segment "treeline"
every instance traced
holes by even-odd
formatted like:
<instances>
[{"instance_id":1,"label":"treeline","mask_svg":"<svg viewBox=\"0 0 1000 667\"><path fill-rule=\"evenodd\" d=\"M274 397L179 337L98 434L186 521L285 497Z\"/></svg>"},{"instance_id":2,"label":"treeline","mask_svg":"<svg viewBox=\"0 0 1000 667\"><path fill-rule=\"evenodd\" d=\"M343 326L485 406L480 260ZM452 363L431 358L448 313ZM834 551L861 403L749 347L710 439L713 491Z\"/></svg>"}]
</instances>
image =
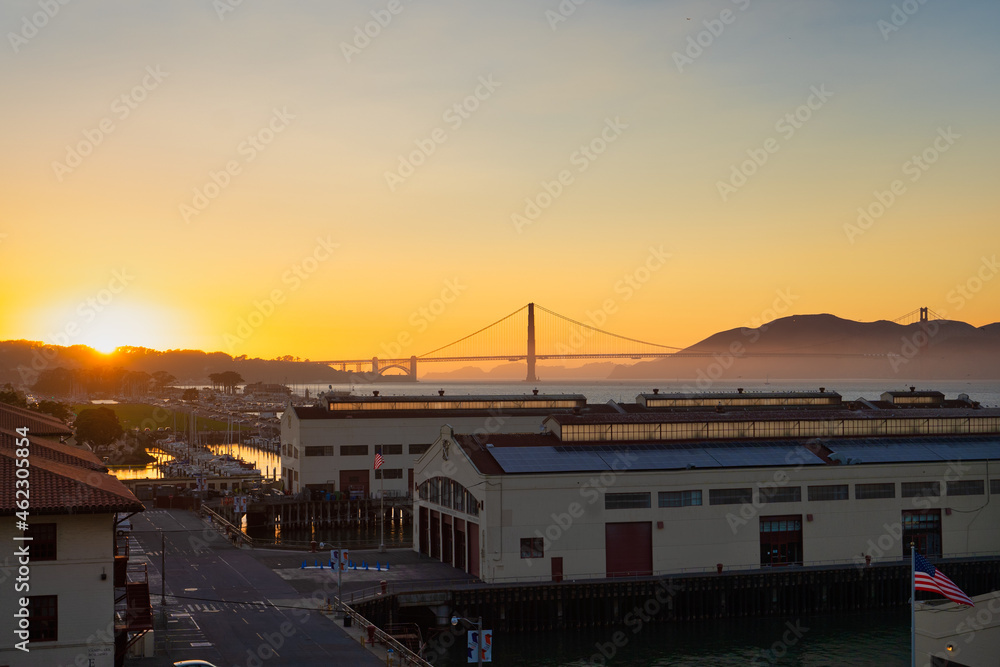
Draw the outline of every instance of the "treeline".
<instances>
[{"instance_id":1,"label":"treeline","mask_svg":"<svg viewBox=\"0 0 1000 667\"><path fill-rule=\"evenodd\" d=\"M116 383L132 383L137 388L146 378L140 375L124 376L120 373L144 373L154 380L158 371L176 377L176 384L208 384L213 374L233 372L250 382L281 383L350 383L352 374L332 369L325 365L287 356L271 360L242 356L234 357L221 352L206 352L198 350L173 350L161 351L139 347L123 347L108 355L102 354L86 346L78 345L67 347L48 345L35 341L0 341L0 384L8 382L21 387L33 387L46 371L87 371L86 381L105 388L96 391L120 391L109 388ZM50 374L48 378L63 383L73 380L63 372L60 377Z\"/></svg>"},{"instance_id":2,"label":"treeline","mask_svg":"<svg viewBox=\"0 0 1000 667\"><path fill-rule=\"evenodd\" d=\"M4 403L10 405L53 416L64 421L68 421L72 418L73 414L68 405L57 401L47 400L43 400L35 402L29 402L23 392L15 390L11 383L6 383L0 390L0 403Z\"/></svg>"}]
</instances>

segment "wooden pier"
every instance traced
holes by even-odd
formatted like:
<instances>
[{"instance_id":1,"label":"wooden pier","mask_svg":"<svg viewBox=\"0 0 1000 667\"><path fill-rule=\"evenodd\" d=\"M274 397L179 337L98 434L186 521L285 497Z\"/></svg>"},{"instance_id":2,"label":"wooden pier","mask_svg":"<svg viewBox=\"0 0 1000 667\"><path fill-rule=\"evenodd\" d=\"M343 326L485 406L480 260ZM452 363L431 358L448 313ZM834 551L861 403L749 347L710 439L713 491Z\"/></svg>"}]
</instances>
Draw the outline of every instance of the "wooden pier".
<instances>
[{"instance_id":1,"label":"wooden pier","mask_svg":"<svg viewBox=\"0 0 1000 667\"><path fill-rule=\"evenodd\" d=\"M420 593L435 601L435 613L439 618L457 614L471 619L483 615L485 626L502 632L527 632L626 625L640 618L660 622L755 616L797 616L824 613L842 613L907 605L910 594L910 565L892 564L867 567L805 568L732 573L687 575L621 580L612 579L562 583L459 586L450 590L425 590ZM949 576L971 596L1000 589L1000 557L984 560L947 562ZM354 608L380 626L419 618L409 602L415 593L389 594L351 603ZM422 619L430 618L425 609Z\"/></svg>"}]
</instances>

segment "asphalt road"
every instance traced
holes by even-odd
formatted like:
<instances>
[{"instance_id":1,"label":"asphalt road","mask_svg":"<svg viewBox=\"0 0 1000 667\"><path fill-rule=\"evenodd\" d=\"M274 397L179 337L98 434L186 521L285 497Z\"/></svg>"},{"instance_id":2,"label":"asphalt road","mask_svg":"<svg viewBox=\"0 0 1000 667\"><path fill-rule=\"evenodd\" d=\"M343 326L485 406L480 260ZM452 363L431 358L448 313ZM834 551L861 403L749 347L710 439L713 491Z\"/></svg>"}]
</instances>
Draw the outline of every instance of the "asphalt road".
<instances>
[{"instance_id":1,"label":"asphalt road","mask_svg":"<svg viewBox=\"0 0 1000 667\"><path fill-rule=\"evenodd\" d=\"M220 667L241 666L250 667L328 667L332 665L383 665L382 661L361 647L332 619L317 610L326 595L320 587L311 595L302 593L245 551L236 548L193 513L173 510L149 510L133 517L132 561L146 562L156 628L156 657L126 660L126 665L158 667L172 665L174 661L197 659L208 661ZM161 543L165 545L165 604L161 604Z\"/></svg>"}]
</instances>

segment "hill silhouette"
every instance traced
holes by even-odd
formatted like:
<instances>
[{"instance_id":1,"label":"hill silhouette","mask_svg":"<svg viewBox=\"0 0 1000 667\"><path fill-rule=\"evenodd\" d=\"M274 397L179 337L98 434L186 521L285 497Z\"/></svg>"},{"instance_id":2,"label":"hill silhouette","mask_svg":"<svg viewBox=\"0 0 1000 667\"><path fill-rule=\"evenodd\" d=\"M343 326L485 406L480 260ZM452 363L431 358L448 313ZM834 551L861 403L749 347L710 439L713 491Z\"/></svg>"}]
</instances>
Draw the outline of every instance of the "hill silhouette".
<instances>
[{"instance_id":1,"label":"hill silhouette","mask_svg":"<svg viewBox=\"0 0 1000 667\"><path fill-rule=\"evenodd\" d=\"M782 317L758 328L738 328L717 333L687 348L675 357L617 367L610 379L671 378L719 379L752 378L885 378L992 379L1000 377L1000 322L978 327L959 321L941 320L903 325L887 321L857 322L826 314Z\"/></svg>"},{"instance_id":2,"label":"hill silhouette","mask_svg":"<svg viewBox=\"0 0 1000 667\"><path fill-rule=\"evenodd\" d=\"M0 385L9 382L17 386L32 386L41 372L58 368L79 369L121 368L125 371L151 374L163 370L176 378L175 384L208 384L210 374L231 371L238 372L246 382L285 383L348 383L353 374L333 369L323 364L290 358L267 360L243 356L234 358L222 352L206 352L198 350L173 350L161 351L138 347L123 347L110 354L105 355L83 345L66 347L44 344L37 341L14 340L0 342Z\"/></svg>"}]
</instances>

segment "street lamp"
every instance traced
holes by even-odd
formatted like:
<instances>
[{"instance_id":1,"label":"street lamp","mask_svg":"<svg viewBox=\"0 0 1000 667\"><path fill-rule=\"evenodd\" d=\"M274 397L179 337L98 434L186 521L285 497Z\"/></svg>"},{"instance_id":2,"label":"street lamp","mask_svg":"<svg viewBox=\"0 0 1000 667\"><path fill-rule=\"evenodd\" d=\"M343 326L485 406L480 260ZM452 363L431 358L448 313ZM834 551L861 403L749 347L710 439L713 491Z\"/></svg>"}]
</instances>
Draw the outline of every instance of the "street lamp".
<instances>
[{"instance_id":1,"label":"street lamp","mask_svg":"<svg viewBox=\"0 0 1000 667\"><path fill-rule=\"evenodd\" d=\"M459 622L464 622L475 627L477 631L477 663L479 667L482 667L482 658L483 648L482 644L483 640L482 625L482 615L475 621L465 618L457 616L453 616L451 619L452 626L458 626Z\"/></svg>"}]
</instances>

